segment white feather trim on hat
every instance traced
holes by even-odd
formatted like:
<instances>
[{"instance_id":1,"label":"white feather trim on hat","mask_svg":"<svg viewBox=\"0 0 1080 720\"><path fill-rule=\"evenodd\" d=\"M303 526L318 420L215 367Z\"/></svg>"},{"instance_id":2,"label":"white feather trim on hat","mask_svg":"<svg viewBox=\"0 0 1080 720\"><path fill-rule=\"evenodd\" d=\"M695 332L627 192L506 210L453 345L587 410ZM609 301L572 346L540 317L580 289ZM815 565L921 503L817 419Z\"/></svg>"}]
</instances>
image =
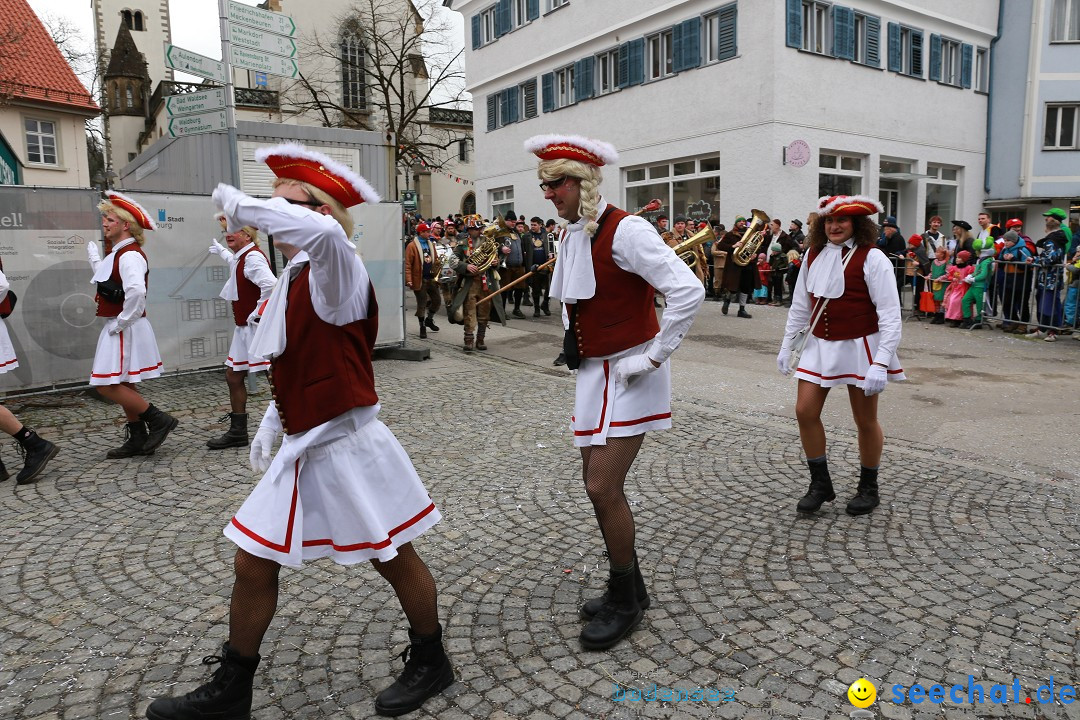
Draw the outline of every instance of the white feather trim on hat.
<instances>
[{"instance_id":1,"label":"white feather trim on hat","mask_svg":"<svg viewBox=\"0 0 1080 720\"><path fill-rule=\"evenodd\" d=\"M254 155L256 162L264 163L269 156L279 156L303 159L318 163L334 174L340 177L350 184L363 199L367 203L373 204L381 202L381 197L365 179L343 164L332 159L322 153L310 149L298 143L290 142L271 147L258 148Z\"/></svg>"},{"instance_id":2,"label":"white feather trim on hat","mask_svg":"<svg viewBox=\"0 0 1080 720\"><path fill-rule=\"evenodd\" d=\"M883 213L884 209L879 201L868 196L858 195L840 195L836 196L824 196L820 197L817 204L819 206L813 211L821 215L829 215L840 205L860 202L869 204L876 208L878 213ZM822 205L831 198L831 202Z\"/></svg>"},{"instance_id":3,"label":"white feather trim on hat","mask_svg":"<svg viewBox=\"0 0 1080 720\"><path fill-rule=\"evenodd\" d=\"M151 226L145 229L156 231L157 226L151 215L137 202L131 197L117 191L111 190L107 190L105 194L109 199L117 198L132 205L140 211Z\"/></svg>"},{"instance_id":4,"label":"white feather trim on hat","mask_svg":"<svg viewBox=\"0 0 1080 720\"><path fill-rule=\"evenodd\" d=\"M525 152L536 153L553 144L567 144L579 147L597 156L606 164L614 164L618 162L618 154L614 146L606 142L575 135L563 135L550 134L546 135L537 135L526 140L524 144Z\"/></svg>"}]
</instances>

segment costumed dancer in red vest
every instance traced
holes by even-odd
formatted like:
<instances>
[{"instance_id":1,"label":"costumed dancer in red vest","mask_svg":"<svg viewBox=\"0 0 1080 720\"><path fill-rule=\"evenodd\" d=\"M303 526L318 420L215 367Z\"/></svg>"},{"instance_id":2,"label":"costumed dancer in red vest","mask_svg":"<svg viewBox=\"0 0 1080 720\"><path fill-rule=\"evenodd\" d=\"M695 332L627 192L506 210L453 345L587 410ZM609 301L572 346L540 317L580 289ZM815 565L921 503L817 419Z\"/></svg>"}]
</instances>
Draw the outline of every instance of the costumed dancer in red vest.
<instances>
[{"instance_id":1,"label":"costumed dancer in red vest","mask_svg":"<svg viewBox=\"0 0 1080 720\"><path fill-rule=\"evenodd\" d=\"M453 682L453 669L443 649L434 578L411 544L441 518L402 446L380 419L371 358L377 331L378 306L369 274L350 239L354 226L346 208L380 198L365 180L343 165L295 143L259 149L255 156L277 175L271 200L253 199L231 186L220 184L212 197L226 215L230 229L250 225L274 236L275 246L288 261L264 310L250 350L253 357L270 357L273 398L251 445L251 465L263 477L226 527L223 533L237 545L228 639L221 654L208 659L220 665L209 682L183 696L155 700L146 710L150 720L188 720L192 718L248 718L262 639L276 611L280 566L301 567L304 560L329 557L343 566L368 561L392 586L411 625L404 672L374 699L376 713L392 716L410 712ZM283 431L282 445L271 461L271 445Z\"/></svg>"},{"instance_id":2,"label":"costumed dancer in red vest","mask_svg":"<svg viewBox=\"0 0 1080 720\"><path fill-rule=\"evenodd\" d=\"M18 442L20 451L24 456L24 466L16 476L16 483L22 485L32 483L45 468L47 464L58 452L56 445L40 437L33 429L25 427L12 412L0 404L0 431L9 434ZM20 367L5 322L0 319L0 375ZM14 308L15 296L3 271L3 264L0 260L0 318L6 318ZM0 481L8 479L10 474L2 462L0 462Z\"/></svg>"},{"instance_id":3,"label":"costumed dancer in red vest","mask_svg":"<svg viewBox=\"0 0 1080 720\"><path fill-rule=\"evenodd\" d=\"M857 493L847 505L846 512L854 516L869 513L879 504L878 472L884 437L877 415L879 395L890 381L905 380L896 352L901 338L901 309L892 262L876 245L879 230L868 216L884 211L875 199L861 196L821 197L808 238L808 249L802 271L798 275L777 364L782 375L794 372L798 382L796 414L811 477L809 489L797 506L799 512L810 513L836 498L827 464L825 431L820 415L830 388L845 384L857 432L861 469ZM810 328L797 367L791 367L791 347L798 333Z\"/></svg>"},{"instance_id":4,"label":"costumed dancer in red vest","mask_svg":"<svg viewBox=\"0 0 1080 720\"><path fill-rule=\"evenodd\" d=\"M135 387L135 383L161 376L162 362L154 333L145 313L149 274L147 258L142 249L145 230L155 230L156 226L145 209L131 198L115 191L106 191L107 199L97 206L101 213L106 257L102 260L95 242L87 242L88 258L94 273L91 281L97 285L97 316L107 318L97 343L90 383L102 397L123 407L126 418L126 440L122 445L107 452L108 459L153 454L178 423L176 419L147 402Z\"/></svg>"},{"instance_id":5,"label":"costumed dancer in red vest","mask_svg":"<svg viewBox=\"0 0 1080 720\"><path fill-rule=\"evenodd\" d=\"M571 428L583 461L583 478L609 554L610 572L606 593L584 604L581 614L588 622L579 637L584 648L596 650L612 647L637 626L650 602L636 556L634 519L624 492L625 478L648 431L671 428L671 376L668 358L677 349L704 300L704 287L688 266L675 255L648 221L608 204L599 193L602 165L618 162L617 152L610 144L575 136L545 135L526 140L525 150L540 157L538 173L546 199L552 202L559 216L569 223L563 234L549 294L564 303L567 316L564 350L568 367L577 369L575 405ZM667 299L662 319L658 324L653 302L655 289Z\"/></svg>"},{"instance_id":6,"label":"costumed dancer in red vest","mask_svg":"<svg viewBox=\"0 0 1080 720\"><path fill-rule=\"evenodd\" d=\"M270 362L262 358L251 358L249 348L258 320L258 309L269 297L276 281L265 255L258 244L258 231L249 225L233 233L226 232L225 237L228 249L213 239L208 252L217 255L230 265L230 276L220 294L221 298L231 302L235 325L233 337L225 364L230 398L230 429L221 436L207 441L209 449L220 449L249 445L248 416L246 410L247 393L245 381L249 372L261 372L269 368ZM218 217L225 230L225 216L219 212Z\"/></svg>"}]
</instances>

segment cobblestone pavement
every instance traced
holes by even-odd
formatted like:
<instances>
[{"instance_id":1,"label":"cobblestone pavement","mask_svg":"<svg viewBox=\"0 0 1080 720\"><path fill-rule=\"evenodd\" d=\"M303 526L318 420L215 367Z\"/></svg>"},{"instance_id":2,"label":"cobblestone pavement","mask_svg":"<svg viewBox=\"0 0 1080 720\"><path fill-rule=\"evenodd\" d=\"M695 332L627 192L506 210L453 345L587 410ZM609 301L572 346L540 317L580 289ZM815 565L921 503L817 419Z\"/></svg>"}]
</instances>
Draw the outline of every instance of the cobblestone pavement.
<instances>
[{"instance_id":1,"label":"cobblestone pavement","mask_svg":"<svg viewBox=\"0 0 1080 720\"><path fill-rule=\"evenodd\" d=\"M863 675L878 685L879 701L869 709L879 718L984 717L1079 718L1078 705L1023 703L1052 676L1056 688L1077 682L1079 595L1076 583L1080 496L1075 480L1012 472L1007 466L935 453L891 437L885 447L882 506L869 517L848 518L842 508L854 488L858 452L851 432L833 432L830 452L840 497L814 518L797 518L792 507L806 487L795 422L787 416L737 413L688 394L675 403L675 429L648 436L628 482L643 569L654 599L638 632L609 652L583 652L578 643L580 602L600 589L606 572L599 535L565 428L573 380L563 372L489 355L467 357L453 348L459 329L432 343L434 358L424 363L381 361L375 365L385 421L410 453L445 519L416 543L439 583L441 614L459 681L413 716L440 718L847 718L846 686ZM205 676L199 659L216 651L225 637L233 548L220 531L255 481L243 451L205 449L227 400L223 374L216 372L147 382L147 396L182 422L154 457L107 462L104 449L122 440L117 410L78 393L13 401L10 407L63 448L40 482L29 487L0 484L0 719L139 718L152 697L189 688ZM280 608L264 645L253 718L371 718L374 694L392 682L406 638L404 618L389 588L368 565L344 568L324 560L282 575ZM1021 702L1004 705L892 704L892 685L964 683L970 675L982 685L1022 683ZM656 687L731 691L732 700L632 701L625 692ZM0 456L16 468L19 460L6 444Z\"/></svg>"}]
</instances>

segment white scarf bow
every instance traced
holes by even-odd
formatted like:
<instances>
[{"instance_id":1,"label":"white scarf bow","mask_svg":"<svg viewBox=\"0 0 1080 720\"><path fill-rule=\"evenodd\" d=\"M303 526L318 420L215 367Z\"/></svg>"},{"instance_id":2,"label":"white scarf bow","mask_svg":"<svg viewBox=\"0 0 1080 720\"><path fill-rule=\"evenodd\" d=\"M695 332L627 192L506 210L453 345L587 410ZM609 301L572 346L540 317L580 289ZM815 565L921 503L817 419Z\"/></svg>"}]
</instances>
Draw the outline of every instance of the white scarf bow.
<instances>
[{"instance_id":1,"label":"white scarf bow","mask_svg":"<svg viewBox=\"0 0 1080 720\"><path fill-rule=\"evenodd\" d=\"M806 290L815 297L826 298L836 298L842 296L845 290L844 270L841 249L845 247L850 249L854 246L853 240L848 240L842 246L829 242L819 251L809 268L807 276Z\"/></svg>"},{"instance_id":2,"label":"white scarf bow","mask_svg":"<svg viewBox=\"0 0 1080 720\"><path fill-rule=\"evenodd\" d=\"M255 244L251 243L233 255L229 263L229 276L227 281L219 295L223 300L236 302L239 298L236 277L236 269L241 257L255 248Z\"/></svg>"},{"instance_id":3,"label":"white scarf bow","mask_svg":"<svg viewBox=\"0 0 1080 720\"><path fill-rule=\"evenodd\" d=\"M308 253L301 251L296 254L288 264L277 281L260 319L249 349L249 354L253 357L271 360L279 356L284 352L287 340L286 336L285 313L290 282L301 270L300 264L309 261Z\"/></svg>"}]
</instances>

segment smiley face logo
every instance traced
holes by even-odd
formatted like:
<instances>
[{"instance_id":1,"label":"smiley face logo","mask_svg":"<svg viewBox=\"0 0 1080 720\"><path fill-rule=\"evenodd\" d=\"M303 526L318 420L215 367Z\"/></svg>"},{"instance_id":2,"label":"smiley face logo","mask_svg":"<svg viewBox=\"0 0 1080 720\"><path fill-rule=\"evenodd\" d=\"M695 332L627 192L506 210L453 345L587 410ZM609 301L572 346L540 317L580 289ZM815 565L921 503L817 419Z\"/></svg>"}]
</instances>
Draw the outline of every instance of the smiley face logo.
<instances>
[{"instance_id":1,"label":"smiley face logo","mask_svg":"<svg viewBox=\"0 0 1080 720\"><path fill-rule=\"evenodd\" d=\"M849 687L847 692L848 698L852 705L858 708L866 708L873 704L876 698L876 688L871 682L864 678L860 678Z\"/></svg>"}]
</instances>

